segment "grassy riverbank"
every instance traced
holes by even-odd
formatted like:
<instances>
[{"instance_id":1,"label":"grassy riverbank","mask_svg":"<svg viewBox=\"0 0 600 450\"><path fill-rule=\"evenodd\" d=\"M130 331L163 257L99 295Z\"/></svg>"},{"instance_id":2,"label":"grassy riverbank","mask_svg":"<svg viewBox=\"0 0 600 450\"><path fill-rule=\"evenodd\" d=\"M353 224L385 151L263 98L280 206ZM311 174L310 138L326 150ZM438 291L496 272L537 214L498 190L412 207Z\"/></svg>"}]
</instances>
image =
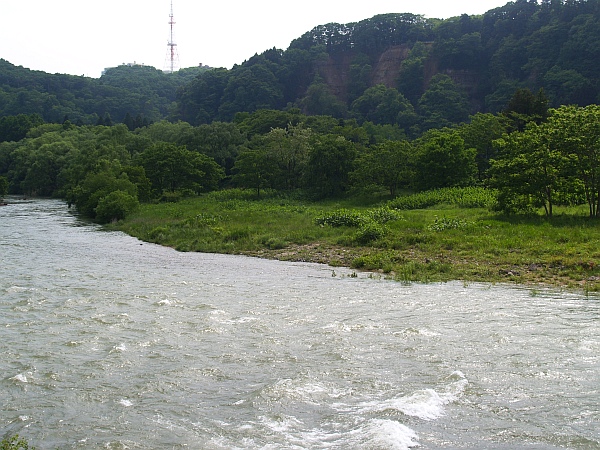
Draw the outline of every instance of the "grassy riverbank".
<instances>
[{"instance_id":1,"label":"grassy riverbank","mask_svg":"<svg viewBox=\"0 0 600 450\"><path fill-rule=\"evenodd\" d=\"M252 192L234 190L213 193L201 197L168 204L143 205L140 211L126 220L111 226L146 241L172 247L178 250L247 255L291 261L310 261L379 272L388 277L400 281L432 282L453 280L542 284L593 291L600 291L600 223L587 217L585 208L560 208L552 219L541 216L521 217L508 217L496 214L488 208L442 203L419 209L393 209L381 204L368 206L350 201L313 203L272 195L256 200ZM408 204L395 202L387 205L406 208Z\"/></svg>"}]
</instances>

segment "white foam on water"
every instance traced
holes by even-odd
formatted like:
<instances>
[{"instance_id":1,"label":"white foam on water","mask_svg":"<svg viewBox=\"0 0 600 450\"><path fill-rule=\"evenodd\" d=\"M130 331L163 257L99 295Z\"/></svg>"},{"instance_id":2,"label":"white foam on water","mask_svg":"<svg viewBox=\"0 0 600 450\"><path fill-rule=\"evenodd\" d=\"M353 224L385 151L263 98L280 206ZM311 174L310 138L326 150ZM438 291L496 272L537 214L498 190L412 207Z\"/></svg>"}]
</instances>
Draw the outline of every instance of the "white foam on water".
<instances>
[{"instance_id":1,"label":"white foam on water","mask_svg":"<svg viewBox=\"0 0 600 450\"><path fill-rule=\"evenodd\" d=\"M114 350L114 352L123 352L127 351L127 346L123 343L120 344L115 346L114 346L112 350L111 349L111 354Z\"/></svg>"},{"instance_id":2,"label":"white foam on water","mask_svg":"<svg viewBox=\"0 0 600 450\"><path fill-rule=\"evenodd\" d=\"M122 399L118 401L119 404L125 407L131 407L133 404L133 402L127 399Z\"/></svg>"},{"instance_id":3,"label":"white foam on water","mask_svg":"<svg viewBox=\"0 0 600 450\"><path fill-rule=\"evenodd\" d=\"M322 428L304 429L304 424L299 419L293 417L280 415L276 418L261 417L261 423L268 428L270 433L274 433L281 438L277 444L273 443L273 446L262 446L261 449L272 448L282 448L281 441L286 442L285 448L315 448L326 449L367 448L393 450L406 450L420 445L415 431L408 427L394 420L384 419L372 419L359 424L356 428L347 431L335 430L327 430Z\"/></svg>"},{"instance_id":4,"label":"white foam on water","mask_svg":"<svg viewBox=\"0 0 600 450\"><path fill-rule=\"evenodd\" d=\"M374 419L369 422L358 432L362 434L358 443L362 448L383 448L393 450L407 450L413 447L419 446L418 437L414 430L396 421L380 419Z\"/></svg>"},{"instance_id":5,"label":"white foam on water","mask_svg":"<svg viewBox=\"0 0 600 450\"><path fill-rule=\"evenodd\" d=\"M303 378L296 379L281 379L269 386L263 389L262 394L263 396L272 400L283 402L287 401L300 402L318 405L322 404L329 399L337 399L351 394L351 389L341 389L333 383L321 382Z\"/></svg>"},{"instance_id":6,"label":"white foam on water","mask_svg":"<svg viewBox=\"0 0 600 450\"><path fill-rule=\"evenodd\" d=\"M460 372L453 372L452 377L459 377L458 381L453 382L449 384L445 391L440 393L433 389L427 389L419 390L409 395L404 396L381 401L371 401L362 404L359 409L360 412L381 412L389 410L395 410L407 415L419 418L428 421L437 419L445 414L445 410L444 406L456 401L462 394L468 382Z\"/></svg>"},{"instance_id":7,"label":"white foam on water","mask_svg":"<svg viewBox=\"0 0 600 450\"><path fill-rule=\"evenodd\" d=\"M27 376L21 373L22 374L18 374L13 377L9 378L11 380L23 383L28 383L28 381Z\"/></svg>"}]
</instances>

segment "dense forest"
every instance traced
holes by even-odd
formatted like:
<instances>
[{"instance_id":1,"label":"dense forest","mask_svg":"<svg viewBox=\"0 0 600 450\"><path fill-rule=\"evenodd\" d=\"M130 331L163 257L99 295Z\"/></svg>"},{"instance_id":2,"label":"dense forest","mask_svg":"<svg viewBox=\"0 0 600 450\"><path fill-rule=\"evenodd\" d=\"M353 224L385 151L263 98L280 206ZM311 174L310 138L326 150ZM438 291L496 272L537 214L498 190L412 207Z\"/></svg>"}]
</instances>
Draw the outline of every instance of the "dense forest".
<instances>
[{"instance_id":1,"label":"dense forest","mask_svg":"<svg viewBox=\"0 0 600 450\"><path fill-rule=\"evenodd\" d=\"M237 113L268 109L298 108L306 115L323 115L396 125L415 135L425 130L467 121L469 114L502 112L517 89L543 90L553 108L567 103L586 106L597 102L600 90L600 3L596 0L518 0L476 16L465 15L444 20L427 18L411 14L384 14L350 24L332 23L316 27L293 41L287 50L271 49L255 55L230 69L189 68L170 74L149 67L125 65L109 69L98 79L33 71L0 60L0 116L37 113L47 122L62 122L66 117L74 124L94 124L108 115L114 123L125 121L125 115L146 117L149 121L182 120L194 125L219 121L232 121Z\"/></svg>"},{"instance_id":2,"label":"dense forest","mask_svg":"<svg viewBox=\"0 0 600 450\"><path fill-rule=\"evenodd\" d=\"M127 122L128 118L137 119L140 124L145 120L151 122L164 119L176 112L176 94L178 89L191 81L200 73L209 69L208 67L194 67L180 70L172 74L165 73L152 67L139 65L123 65L112 68L107 68L99 79L61 74L51 74L15 66L0 58L0 117L22 114L38 114L45 122L60 123L68 120L76 125Z\"/></svg>"},{"instance_id":3,"label":"dense forest","mask_svg":"<svg viewBox=\"0 0 600 450\"><path fill-rule=\"evenodd\" d=\"M478 16L465 15L441 21L410 14L385 14L355 23L320 25L292 42L287 50L269 49L230 69L189 68L169 75L150 67L124 65L107 70L99 79L35 72L0 60L0 191L66 198L85 214L102 222L122 218L141 201L175 201L181 197L233 186L254 189L258 197L265 188L319 199L369 193L385 193L392 198L402 193L450 187L482 186L498 192L496 208L509 214L543 207L548 216L558 204L588 204L591 216L600 215L600 157L597 153L600 80L600 0L517 0Z\"/></svg>"}]
</instances>

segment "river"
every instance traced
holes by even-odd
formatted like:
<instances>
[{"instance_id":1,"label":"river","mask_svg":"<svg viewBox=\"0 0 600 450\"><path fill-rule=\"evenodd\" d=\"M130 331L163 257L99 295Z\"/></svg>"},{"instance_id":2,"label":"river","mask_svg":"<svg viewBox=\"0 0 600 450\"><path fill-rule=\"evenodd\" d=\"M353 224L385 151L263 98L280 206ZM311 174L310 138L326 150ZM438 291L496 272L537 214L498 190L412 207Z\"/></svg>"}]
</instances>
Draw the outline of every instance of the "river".
<instances>
[{"instance_id":1,"label":"river","mask_svg":"<svg viewBox=\"0 0 600 450\"><path fill-rule=\"evenodd\" d=\"M0 206L0 438L17 433L39 449L518 449L600 449L600 297L569 292L454 282L442 284L402 284L365 273L315 264L278 262L245 257L178 252L80 221L60 200L30 200Z\"/></svg>"}]
</instances>

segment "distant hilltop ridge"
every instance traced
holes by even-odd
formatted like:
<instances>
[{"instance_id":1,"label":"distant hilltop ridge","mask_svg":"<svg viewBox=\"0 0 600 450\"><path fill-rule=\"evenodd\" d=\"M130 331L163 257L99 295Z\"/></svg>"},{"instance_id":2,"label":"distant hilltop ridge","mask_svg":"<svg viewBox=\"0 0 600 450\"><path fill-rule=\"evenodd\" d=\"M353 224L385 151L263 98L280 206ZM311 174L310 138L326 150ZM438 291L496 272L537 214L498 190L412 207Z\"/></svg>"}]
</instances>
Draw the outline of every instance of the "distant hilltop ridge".
<instances>
[{"instance_id":1,"label":"distant hilltop ridge","mask_svg":"<svg viewBox=\"0 0 600 450\"><path fill-rule=\"evenodd\" d=\"M129 67L146 67L147 65L143 63L139 63L135 61L133 62L127 63L123 63L118 66L110 67L105 68L102 72L102 76L103 75L109 70L124 66ZM178 70L181 70L192 69L197 67L198 68L206 70L212 68L211 66L205 65L201 63L200 63L196 66L189 67L187 68L182 68ZM147 66L149 67L156 68L153 66Z\"/></svg>"},{"instance_id":2,"label":"distant hilltop ridge","mask_svg":"<svg viewBox=\"0 0 600 450\"><path fill-rule=\"evenodd\" d=\"M318 114L410 127L411 122L427 120L430 126L448 126L468 119L469 113L502 111L517 90L526 89L535 94L541 90L551 106L566 104L587 105L600 101L600 0L572 1L542 1L520 0L475 16L464 15L447 19L429 19L413 14L384 14L350 24L333 23L317 26L293 41L287 50L271 48L229 69L200 66L180 70L171 75L136 62L106 69L99 79L47 74L16 67L5 61L0 61L0 92L6 101L0 106L0 115L39 113L46 121L58 122L67 117L74 123L92 123L108 114L116 121L140 114L152 121L164 119L186 121L192 124L234 120L236 114L265 109L278 110L296 108L306 114ZM384 114L386 102L404 105L403 114Z\"/></svg>"}]
</instances>

